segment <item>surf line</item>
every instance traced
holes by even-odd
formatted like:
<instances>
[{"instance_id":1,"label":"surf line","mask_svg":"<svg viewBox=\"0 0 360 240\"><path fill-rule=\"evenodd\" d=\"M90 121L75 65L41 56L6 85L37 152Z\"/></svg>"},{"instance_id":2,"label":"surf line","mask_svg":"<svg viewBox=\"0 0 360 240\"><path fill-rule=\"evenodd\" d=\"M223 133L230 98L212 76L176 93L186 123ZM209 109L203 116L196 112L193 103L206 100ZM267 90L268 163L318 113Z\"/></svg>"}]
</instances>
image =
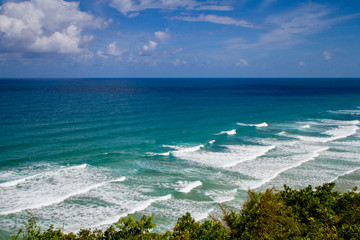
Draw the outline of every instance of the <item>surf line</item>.
<instances>
[{"instance_id":1,"label":"surf line","mask_svg":"<svg viewBox=\"0 0 360 240\"><path fill-rule=\"evenodd\" d=\"M172 195L170 194L164 196L147 200L141 203L139 203L139 205L131 209L127 212L121 214L117 216L103 221L93 226L94 227L99 227L105 225L109 225L114 223L118 221L121 217L125 217L130 214L135 214L133 213L138 212L144 210L150 206L154 203L160 201L164 201L168 200L172 198Z\"/></svg>"},{"instance_id":2,"label":"surf line","mask_svg":"<svg viewBox=\"0 0 360 240\"><path fill-rule=\"evenodd\" d=\"M314 160L318 157L319 157L322 152L329 150L329 147L324 147L312 152L314 153L307 154L305 154L310 156L290 166L284 168L274 174L270 177L266 179L264 179L258 183L253 185L254 186L249 186L245 189L244 187L243 190L247 190L248 188L252 189L256 189L267 183L276 178L282 173L294 168L296 168L307 162Z\"/></svg>"},{"instance_id":3,"label":"surf line","mask_svg":"<svg viewBox=\"0 0 360 240\"><path fill-rule=\"evenodd\" d=\"M190 190L194 190L193 189L202 185L202 182L200 181L197 181L193 182L185 182L185 185L176 191L179 191L177 192L188 193L192 191Z\"/></svg>"},{"instance_id":4,"label":"surf line","mask_svg":"<svg viewBox=\"0 0 360 240\"><path fill-rule=\"evenodd\" d=\"M66 170L66 171L70 170L79 169L83 169L87 167L89 165L85 164L81 164L81 165L74 166L60 169L56 170L57 171L41 173L26 177L10 181L6 182L0 184L0 187L10 187L15 186L19 184L38 177L41 176L46 175L44 176L49 175L62 171Z\"/></svg>"},{"instance_id":5,"label":"surf line","mask_svg":"<svg viewBox=\"0 0 360 240\"><path fill-rule=\"evenodd\" d=\"M80 190L72 192L64 196L60 197L59 198L40 203L25 207L15 209L3 212L0 212L0 215L7 215L16 213L29 209L36 209L60 203L73 196L87 193L93 189L98 188L106 184L116 182L120 182L125 181L125 177L121 177L121 178L103 182L98 184L96 184L83 188Z\"/></svg>"},{"instance_id":6,"label":"surf line","mask_svg":"<svg viewBox=\"0 0 360 240\"><path fill-rule=\"evenodd\" d=\"M226 131L222 131L214 135L221 135L225 134L231 136L232 135L236 135L237 131L236 129L231 129L233 130Z\"/></svg>"},{"instance_id":7,"label":"surf line","mask_svg":"<svg viewBox=\"0 0 360 240\"><path fill-rule=\"evenodd\" d=\"M162 147L174 149L174 150L163 153L147 153L148 155L153 156L159 155L160 156L169 156L170 154L183 153L191 152L195 152L201 149L202 148L204 148L204 146L205 145L201 144L200 145L192 147L175 146L169 145L162 145ZM208 144L211 144L215 142L215 140L213 140L213 142Z\"/></svg>"},{"instance_id":8,"label":"surf line","mask_svg":"<svg viewBox=\"0 0 360 240\"><path fill-rule=\"evenodd\" d=\"M350 174L359 170L360 168L360 167L357 167L357 168L347 171L340 175L330 181L330 182L334 182L339 179L339 178Z\"/></svg>"},{"instance_id":9,"label":"surf line","mask_svg":"<svg viewBox=\"0 0 360 240\"><path fill-rule=\"evenodd\" d=\"M241 126L245 126L260 127L268 127L268 124L265 122L258 124L248 124L242 123L238 122L240 123L236 123L237 125Z\"/></svg>"}]
</instances>

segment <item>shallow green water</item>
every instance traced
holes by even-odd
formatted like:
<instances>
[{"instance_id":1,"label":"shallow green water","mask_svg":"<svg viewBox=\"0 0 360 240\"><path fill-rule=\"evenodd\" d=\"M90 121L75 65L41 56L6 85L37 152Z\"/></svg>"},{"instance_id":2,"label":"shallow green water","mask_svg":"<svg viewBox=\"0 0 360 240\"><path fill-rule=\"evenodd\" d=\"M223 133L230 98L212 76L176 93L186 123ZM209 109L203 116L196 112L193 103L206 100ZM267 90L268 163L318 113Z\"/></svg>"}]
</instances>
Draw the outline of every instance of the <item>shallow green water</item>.
<instances>
[{"instance_id":1,"label":"shallow green water","mask_svg":"<svg viewBox=\"0 0 360 240\"><path fill-rule=\"evenodd\" d=\"M296 188L335 181L340 190L352 188L360 183L360 141L359 137L360 115L360 79L98 79L0 80L0 227L3 236L13 233L26 217L26 208L39 218L39 223L44 226L54 223L56 228L64 225L66 231L74 231L86 227L106 227L121 217L129 214L142 215L155 215L156 231L163 231L172 226L178 217L189 210L197 220L207 217L208 213L218 214L218 202L229 208L238 208L245 199L248 187L260 191L273 186L280 188L285 183Z\"/></svg>"}]
</instances>

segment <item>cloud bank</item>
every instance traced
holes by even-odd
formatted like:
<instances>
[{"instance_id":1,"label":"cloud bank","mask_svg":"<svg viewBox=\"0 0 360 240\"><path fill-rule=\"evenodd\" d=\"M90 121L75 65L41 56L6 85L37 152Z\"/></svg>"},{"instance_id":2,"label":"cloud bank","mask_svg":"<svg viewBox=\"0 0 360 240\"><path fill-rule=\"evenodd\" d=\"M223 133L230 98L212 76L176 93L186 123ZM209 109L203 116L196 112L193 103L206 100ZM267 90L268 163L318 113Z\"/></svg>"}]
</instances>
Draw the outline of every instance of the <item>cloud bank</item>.
<instances>
[{"instance_id":1,"label":"cloud bank","mask_svg":"<svg viewBox=\"0 0 360 240\"><path fill-rule=\"evenodd\" d=\"M32 0L21 2L8 2L3 4L0 9L0 41L1 45L0 52L16 52L47 53L76 54L85 51L86 44L93 39L93 35L84 35L83 32L86 29L100 28L106 24L101 19L95 17L91 14L80 11L78 2L68 2L61 0Z\"/></svg>"},{"instance_id":2,"label":"cloud bank","mask_svg":"<svg viewBox=\"0 0 360 240\"><path fill-rule=\"evenodd\" d=\"M216 4L211 1L208 2L192 0L142 0L138 1L134 0L112 0L110 6L116 9L125 15L132 16L131 13L143 11L149 9L177 10L201 10L224 11L229 11L234 9L230 6Z\"/></svg>"},{"instance_id":3,"label":"cloud bank","mask_svg":"<svg viewBox=\"0 0 360 240\"><path fill-rule=\"evenodd\" d=\"M247 21L224 16L219 16L211 14L208 15L204 14L200 14L200 15L193 17L195 16L181 16L173 17L172 19L187 21L192 22L207 22L226 25L231 25L248 28L260 28L260 26L258 26Z\"/></svg>"}]
</instances>

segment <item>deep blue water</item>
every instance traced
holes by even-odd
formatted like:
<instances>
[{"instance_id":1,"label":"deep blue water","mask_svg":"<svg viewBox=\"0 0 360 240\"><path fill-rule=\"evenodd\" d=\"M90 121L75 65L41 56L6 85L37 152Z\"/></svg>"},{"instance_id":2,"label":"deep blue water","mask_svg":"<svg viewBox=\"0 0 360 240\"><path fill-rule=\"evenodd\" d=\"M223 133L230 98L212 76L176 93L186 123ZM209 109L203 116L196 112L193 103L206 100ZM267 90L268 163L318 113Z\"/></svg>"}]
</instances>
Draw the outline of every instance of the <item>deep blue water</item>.
<instances>
[{"instance_id":1,"label":"deep blue water","mask_svg":"<svg viewBox=\"0 0 360 240\"><path fill-rule=\"evenodd\" d=\"M25 218L27 209L36 215L40 224L47 227L51 222L57 227L65 226L65 231L74 231L86 227L105 227L117 221L119 217L134 213L136 218L144 214L155 216L156 231L164 231L173 225L177 218L189 210L197 220L204 219L210 211L215 215L220 212L217 203L221 202L225 207L238 209L246 199L246 190L250 188L260 191L273 186L281 188L284 183L295 188L335 181L338 190L351 189L360 182L360 79L40 79L2 79L0 86L0 235L5 236L14 232Z\"/></svg>"}]
</instances>

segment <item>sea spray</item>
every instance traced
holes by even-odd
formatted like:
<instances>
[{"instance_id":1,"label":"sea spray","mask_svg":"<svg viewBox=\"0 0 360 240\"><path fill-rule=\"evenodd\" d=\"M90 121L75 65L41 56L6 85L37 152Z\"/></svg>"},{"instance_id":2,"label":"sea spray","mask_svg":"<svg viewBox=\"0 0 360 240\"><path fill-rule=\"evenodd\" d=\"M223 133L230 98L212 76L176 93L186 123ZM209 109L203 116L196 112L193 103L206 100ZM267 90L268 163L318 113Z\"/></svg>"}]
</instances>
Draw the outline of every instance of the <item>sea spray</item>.
<instances>
[{"instance_id":1,"label":"sea spray","mask_svg":"<svg viewBox=\"0 0 360 240\"><path fill-rule=\"evenodd\" d=\"M268 127L268 124L265 122L258 124L250 124L240 123L241 122L237 123L237 125L242 126L248 126L261 128L264 127Z\"/></svg>"},{"instance_id":2,"label":"sea spray","mask_svg":"<svg viewBox=\"0 0 360 240\"><path fill-rule=\"evenodd\" d=\"M7 215L19 212L26 210L30 210L45 207L51 205L60 203L71 197L78 195L84 194L94 189L99 188L105 185L106 184L114 182L121 182L125 180L125 176L120 178L100 183L85 187L76 191L68 193L66 195L56 198L47 199L37 204L34 204L22 207L23 208L19 208L13 209L8 211L0 212L0 215Z\"/></svg>"},{"instance_id":3,"label":"sea spray","mask_svg":"<svg viewBox=\"0 0 360 240\"><path fill-rule=\"evenodd\" d=\"M202 185L202 181L188 182L179 181L177 182L179 185L176 190L179 192L186 193L188 193L193 189Z\"/></svg>"},{"instance_id":4,"label":"sea spray","mask_svg":"<svg viewBox=\"0 0 360 240\"><path fill-rule=\"evenodd\" d=\"M29 180L35 179L42 176L49 175L53 174L55 172L43 172L45 173L41 173L29 176L23 178L10 181L2 183L0 183L0 187L10 187L15 186L21 183L25 182ZM80 165L57 169L56 172L68 171L78 169L83 169L87 167L89 165L85 164L80 164L82 165Z\"/></svg>"},{"instance_id":5,"label":"sea spray","mask_svg":"<svg viewBox=\"0 0 360 240\"><path fill-rule=\"evenodd\" d=\"M154 203L160 201L165 201L171 199L172 196L170 194L168 195L167 195L160 197L149 199L143 202L136 204L138 205L134 207L125 213L122 214L105 220L92 226L93 227L99 227L105 225L109 225L117 222L121 217L125 217L128 215L133 214L140 211L144 210L150 206Z\"/></svg>"},{"instance_id":6,"label":"sea spray","mask_svg":"<svg viewBox=\"0 0 360 240\"><path fill-rule=\"evenodd\" d=\"M236 133L236 129L231 129L233 130L226 131L222 131L216 134L216 135L220 135L225 134L230 136L235 135L236 135L237 131Z\"/></svg>"},{"instance_id":7,"label":"sea spray","mask_svg":"<svg viewBox=\"0 0 360 240\"><path fill-rule=\"evenodd\" d=\"M275 148L275 146L267 146L245 145L227 145L223 147L227 150L223 152L200 151L196 151L180 152L179 151L173 152L173 155L181 159L187 160L193 162L203 165L218 168L226 168L234 166L240 163L245 161L249 161L255 159L264 155L269 151Z\"/></svg>"}]
</instances>

